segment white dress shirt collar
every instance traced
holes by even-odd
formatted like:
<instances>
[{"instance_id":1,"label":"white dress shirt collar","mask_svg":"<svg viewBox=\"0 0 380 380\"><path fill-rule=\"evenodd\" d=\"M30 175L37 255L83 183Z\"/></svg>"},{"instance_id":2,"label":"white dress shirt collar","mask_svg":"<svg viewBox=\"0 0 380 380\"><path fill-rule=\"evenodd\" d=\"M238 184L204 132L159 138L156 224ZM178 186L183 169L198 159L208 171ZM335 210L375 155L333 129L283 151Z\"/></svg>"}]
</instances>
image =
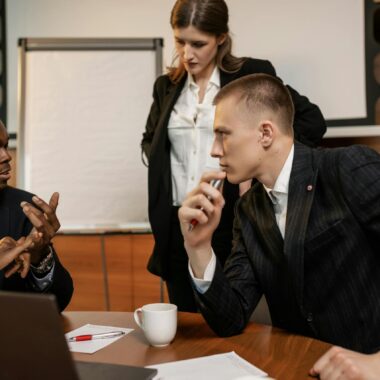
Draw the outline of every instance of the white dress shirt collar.
<instances>
[{"instance_id":1,"label":"white dress shirt collar","mask_svg":"<svg viewBox=\"0 0 380 380\"><path fill-rule=\"evenodd\" d=\"M287 214L288 194L290 177L294 155L294 144L291 149L283 167L274 185L273 189L270 189L264 186L272 202L275 216L277 224L281 233L282 237L285 238L286 222Z\"/></svg>"},{"instance_id":2,"label":"white dress shirt collar","mask_svg":"<svg viewBox=\"0 0 380 380\"><path fill-rule=\"evenodd\" d=\"M271 189L263 185L268 194L272 201L273 203L273 200L271 195L272 191L274 195L277 195L284 194L288 195L289 183L292 166L293 162L294 154L294 144L293 144L288 156L283 167L280 172L279 176L278 176L274 185L273 189Z\"/></svg>"},{"instance_id":3,"label":"white dress shirt collar","mask_svg":"<svg viewBox=\"0 0 380 380\"><path fill-rule=\"evenodd\" d=\"M220 71L218 67L216 65L209 80L208 85L208 86L212 85L220 89ZM193 76L190 74L188 74L187 79L185 85L185 87L191 88L192 87L198 88L198 86L194 80Z\"/></svg>"}]
</instances>

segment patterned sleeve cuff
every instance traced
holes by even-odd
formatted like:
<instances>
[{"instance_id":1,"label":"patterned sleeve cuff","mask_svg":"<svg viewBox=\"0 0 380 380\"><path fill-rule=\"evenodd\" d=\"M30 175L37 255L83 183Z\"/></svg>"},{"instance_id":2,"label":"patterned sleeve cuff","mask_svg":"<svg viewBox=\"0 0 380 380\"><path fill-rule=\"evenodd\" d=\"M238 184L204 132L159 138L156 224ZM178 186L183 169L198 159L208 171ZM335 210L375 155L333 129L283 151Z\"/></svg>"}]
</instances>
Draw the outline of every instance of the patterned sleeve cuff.
<instances>
[{"instance_id":1,"label":"patterned sleeve cuff","mask_svg":"<svg viewBox=\"0 0 380 380\"><path fill-rule=\"evenodd\" d=\"M49 246L49 253L44 257L42 259L38 265L39 266L35 266L31 264L31 271L35 274L39 276L49 273L52 269L54 265L54 258L52 246Z\"/></svg>"}]
</instances>

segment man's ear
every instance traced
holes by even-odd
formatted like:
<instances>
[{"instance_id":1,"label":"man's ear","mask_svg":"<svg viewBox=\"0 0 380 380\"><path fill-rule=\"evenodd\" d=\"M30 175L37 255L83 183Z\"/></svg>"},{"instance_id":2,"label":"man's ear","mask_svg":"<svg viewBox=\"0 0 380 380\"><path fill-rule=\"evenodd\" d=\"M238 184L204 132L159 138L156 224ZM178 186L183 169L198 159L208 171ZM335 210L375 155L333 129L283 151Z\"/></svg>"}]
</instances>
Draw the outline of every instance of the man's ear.
<instances>
[{"instance_id":1,"label":"man's ear","mask_svg":"<svg viewBox=\"0 0 380 380\"><path fill-rule=\"evenodd\" d=\"M260 141L263 147L266 148L270 147L273 141L274 131L273 124L269 121L264 121L260 124L259 128L260 134Z\"/></svg>"}]
</instances>

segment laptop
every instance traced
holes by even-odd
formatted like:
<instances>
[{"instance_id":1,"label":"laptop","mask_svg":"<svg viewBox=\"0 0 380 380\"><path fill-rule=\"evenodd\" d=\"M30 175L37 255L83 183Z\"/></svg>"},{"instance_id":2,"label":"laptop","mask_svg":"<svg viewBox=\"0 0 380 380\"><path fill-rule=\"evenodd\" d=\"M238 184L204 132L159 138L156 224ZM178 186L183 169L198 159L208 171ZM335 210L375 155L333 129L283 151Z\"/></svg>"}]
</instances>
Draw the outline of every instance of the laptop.
<instances>
[{"instance_id":1,"label":"laptop","mask_svg":"<svg viewBox=\"0 0 380 380\"><path fill-rule=\"evenodd\" d=\"M148 368L100 363L74 361L69 350L64 334L62 320L58 311L54 295L42 294L7 292L0 291L0 380L43 380L47 379L62 380L118 380L129 379L144 380L151 379L156 375L157 370Z\"/></svg>"}]
</instances>

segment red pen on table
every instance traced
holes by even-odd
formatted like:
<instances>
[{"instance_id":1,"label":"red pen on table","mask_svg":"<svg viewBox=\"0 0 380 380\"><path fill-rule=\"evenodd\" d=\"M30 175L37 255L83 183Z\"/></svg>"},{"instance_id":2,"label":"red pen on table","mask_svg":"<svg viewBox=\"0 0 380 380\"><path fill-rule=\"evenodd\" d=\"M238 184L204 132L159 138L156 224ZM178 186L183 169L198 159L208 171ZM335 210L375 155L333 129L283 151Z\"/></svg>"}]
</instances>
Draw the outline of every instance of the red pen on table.
<instances>
[{"instance_id":1,"label":"red pen on table","mask_svg":"<svg viewBox=\"0 0 380 380\"><path fill-rule=\"evenodd\" d=\"M210 181L210 185L215 188L219 190L223 182L223 179L214 179ZM189 225L189 232L190 232L195 228L198 223L199 222L195 219L192 219ZM207 198L210 200L212 199L208 196ZM202 211L203 211L203 208L199 209Z\"/></svg>"},{"instance_id":2,"label":"red pen on table","mask_svg":"<svg viewBox=\"0 0 380 380\"><path fill-rule=\"evenodd\" d=\"M126 333L123 331L114 331L105 333L92 334L80 335L68 338L67 341L70 342L89 341L89 340L100 339L113 338L124 335Z\"/></svg>"}]
</instances>

